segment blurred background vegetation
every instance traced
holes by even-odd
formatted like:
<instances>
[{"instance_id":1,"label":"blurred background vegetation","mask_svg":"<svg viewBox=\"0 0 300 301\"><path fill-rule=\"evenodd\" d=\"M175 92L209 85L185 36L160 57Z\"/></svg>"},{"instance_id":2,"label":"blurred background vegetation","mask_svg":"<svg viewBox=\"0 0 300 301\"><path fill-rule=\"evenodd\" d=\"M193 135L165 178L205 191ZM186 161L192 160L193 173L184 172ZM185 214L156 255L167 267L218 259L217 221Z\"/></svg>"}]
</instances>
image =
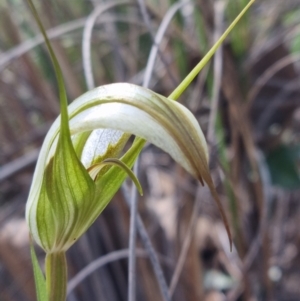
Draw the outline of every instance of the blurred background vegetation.
<instances>
[{"instance_id":1,"label":"blurred background vegetation","mask_svg":"<svg viewBox=\"0 0 300 301\"><path fill-rule=\"evenodd\" d=\"M201 187L165 154L153 146L147 146L141 156L140 178L146 195L139 201L139 210L161 262L167 282L172 284L172 300L204 300L208 301L231 300L251 301L260 300L299 301L300 297L300 163L300 0L258 0L226 41L221 49L179 100L195 114L208 140L210 151L210 166L214 180L228 215L234 237L234 250L230 253L225 230L215 205L206 187ZM43 23L47 29L63 71L70 102L92 87L114 82L129 82L142 85L146 65L156 32L163 19L170 14L170 9L179 8L163 37L158 42L160 48L148 88L167 96L201 58L221 33L246 4L247 0L198 0L182 2L181 6L174 0L117 1L99 0L35 0L36 5ZM25 0L0 0L0 301L18 301L36 300L29 256L28 230L24 220L24 208L39 148L50 125L59 113L57 90L53 69L45 46ZM69 278L74 288L69 294L68 301L91 300L125 301L127 297L127 260L129 212L120 191L93 226L68 253ZM139 240L137 275L137 300L163 300L152 268ZM123 257L108 264L102 256L125 249ZM87 271L86 278L75 283L74 277L89 264L91 274ZM100 257L106 265L96 268ZM90 37L86 34L89 27L93 30Z\"/></svg>"}]
</instances>

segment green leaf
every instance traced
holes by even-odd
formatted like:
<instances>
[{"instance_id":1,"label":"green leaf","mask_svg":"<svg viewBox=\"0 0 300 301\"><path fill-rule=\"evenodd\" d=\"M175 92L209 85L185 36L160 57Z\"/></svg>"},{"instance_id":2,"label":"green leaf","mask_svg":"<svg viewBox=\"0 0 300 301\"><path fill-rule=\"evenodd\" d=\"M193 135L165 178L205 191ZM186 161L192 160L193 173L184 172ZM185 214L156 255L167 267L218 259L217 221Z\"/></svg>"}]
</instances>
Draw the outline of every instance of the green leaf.
<instances>
[{"instance_id":1,"label":"green leaf","mask_svg":"<svg viewBox=\"0 0 300 301\"><path fill-rule=\"evenodd\" d=\"M299 169L297 166L297 160L299 159L300 149L300 144L296 147L291 147L284 145L282 145L271 151L268 155L266 159L269 167L273 184L289 190L296 189L300 189L300 176Z\"/></svg>"},{"instance_id":2,"label":"green leaf","mask_svg":"<svg viewBox=\"0 0 300 301\"><path fill-rule=\"evenodd\" d=\"M30 244L31 253L31 257L33 266L34 277L35 279L35 283L37 298L38 301L48 301L48 297L46 287L46 282L42 271L39 264L35 251L32 241Z\"/></svg>"}]
</instances>

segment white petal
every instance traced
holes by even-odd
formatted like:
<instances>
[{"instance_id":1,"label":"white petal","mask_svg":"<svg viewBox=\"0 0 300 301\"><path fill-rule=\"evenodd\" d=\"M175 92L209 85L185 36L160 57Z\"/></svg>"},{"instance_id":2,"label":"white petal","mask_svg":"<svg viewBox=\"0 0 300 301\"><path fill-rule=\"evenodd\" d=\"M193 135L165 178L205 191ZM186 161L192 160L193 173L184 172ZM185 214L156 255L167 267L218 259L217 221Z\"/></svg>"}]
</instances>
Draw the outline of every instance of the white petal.
<instances>
[{"instance_id":1,"label":"white petal","mask_svg":"<svg viewBox=\"0 0 300 301\"><path fill-rule=\"evenodd\" d=\"M147 113L135 107L126 104L114 103L107 103L86 110L75 117L70 121L70 126L72 133L76 133L97 128L112 128L130 133L143 138L159 147L172 156L174 160L175 160L185 167L190 173L194 174L193 169L188 162L184 159L184 155L170 134L155 120Z\"/></svg>"},{"instance_id":2,"label":"white petal","mask_svg":"<svg viewBox=\"0 0 300 301\"><path fill-rule=\"evenodd\" d=\"M124 132L116 130L115 130L98 129L93 131L87 140L82 153L81 157L81 161L86 168L87 168L92 165L93 160L98 157L101 156L105 155L106 152L110 145L112 146L117 144L124 134Z\"/></svg>"}]
</instances>

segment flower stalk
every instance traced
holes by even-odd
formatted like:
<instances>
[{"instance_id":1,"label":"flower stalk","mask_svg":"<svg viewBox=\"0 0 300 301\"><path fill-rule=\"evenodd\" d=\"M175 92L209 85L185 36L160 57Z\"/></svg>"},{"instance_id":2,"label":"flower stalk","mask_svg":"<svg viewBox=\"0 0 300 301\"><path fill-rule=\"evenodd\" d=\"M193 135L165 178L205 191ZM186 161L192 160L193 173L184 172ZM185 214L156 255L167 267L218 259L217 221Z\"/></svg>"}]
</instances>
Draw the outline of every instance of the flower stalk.
<instances>
[{"instance_id":1,"label":"flower stalk","mask_svg":"<svg viewBox=\"0 0 300 301\"><path fill-rule=\"evenodd\" d=\"M46 280L46 286L47 288L49 301L66 301L67 281L67 265L66 256L65 252L55 252L53 253L48 253L45 260Z\"/></svg>"}]
</instances>

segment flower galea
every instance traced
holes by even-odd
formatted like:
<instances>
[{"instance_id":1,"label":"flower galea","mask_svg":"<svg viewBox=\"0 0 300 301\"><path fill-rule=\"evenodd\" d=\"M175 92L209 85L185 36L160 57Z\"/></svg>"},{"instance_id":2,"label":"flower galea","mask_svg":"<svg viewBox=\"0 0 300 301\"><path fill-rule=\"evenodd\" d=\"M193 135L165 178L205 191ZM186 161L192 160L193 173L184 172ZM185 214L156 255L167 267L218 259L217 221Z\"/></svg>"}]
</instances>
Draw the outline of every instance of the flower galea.
<instances>
[{"instance_id":1,"label":"flower galea","mask_svg":"<svg viewBox=\"0 0 300 301\"><path fill-rule=\"evenodd\" d=\"M206 141L199 125L192 113L182 105L174 101L145 88L127 83L118 83L99 87L86 93L74 101L68 108L70 136L72 142L68 144L68 137L64 136L60 117L56 120L50 129L43 144L36 168L26 208L26 216L33 238L48 253L66 251L88 228L100 214L128 175L133 179L140 191L140 185L130 169L143 146L144 140L136 139L129 150L120 158L121 153L131 134L144 139L154 144L170 154L173 159L203 184L207 183L221 211L222 216L226 220L211 178L208 167L208 153Z\"/></svg>"}]
</instances>

